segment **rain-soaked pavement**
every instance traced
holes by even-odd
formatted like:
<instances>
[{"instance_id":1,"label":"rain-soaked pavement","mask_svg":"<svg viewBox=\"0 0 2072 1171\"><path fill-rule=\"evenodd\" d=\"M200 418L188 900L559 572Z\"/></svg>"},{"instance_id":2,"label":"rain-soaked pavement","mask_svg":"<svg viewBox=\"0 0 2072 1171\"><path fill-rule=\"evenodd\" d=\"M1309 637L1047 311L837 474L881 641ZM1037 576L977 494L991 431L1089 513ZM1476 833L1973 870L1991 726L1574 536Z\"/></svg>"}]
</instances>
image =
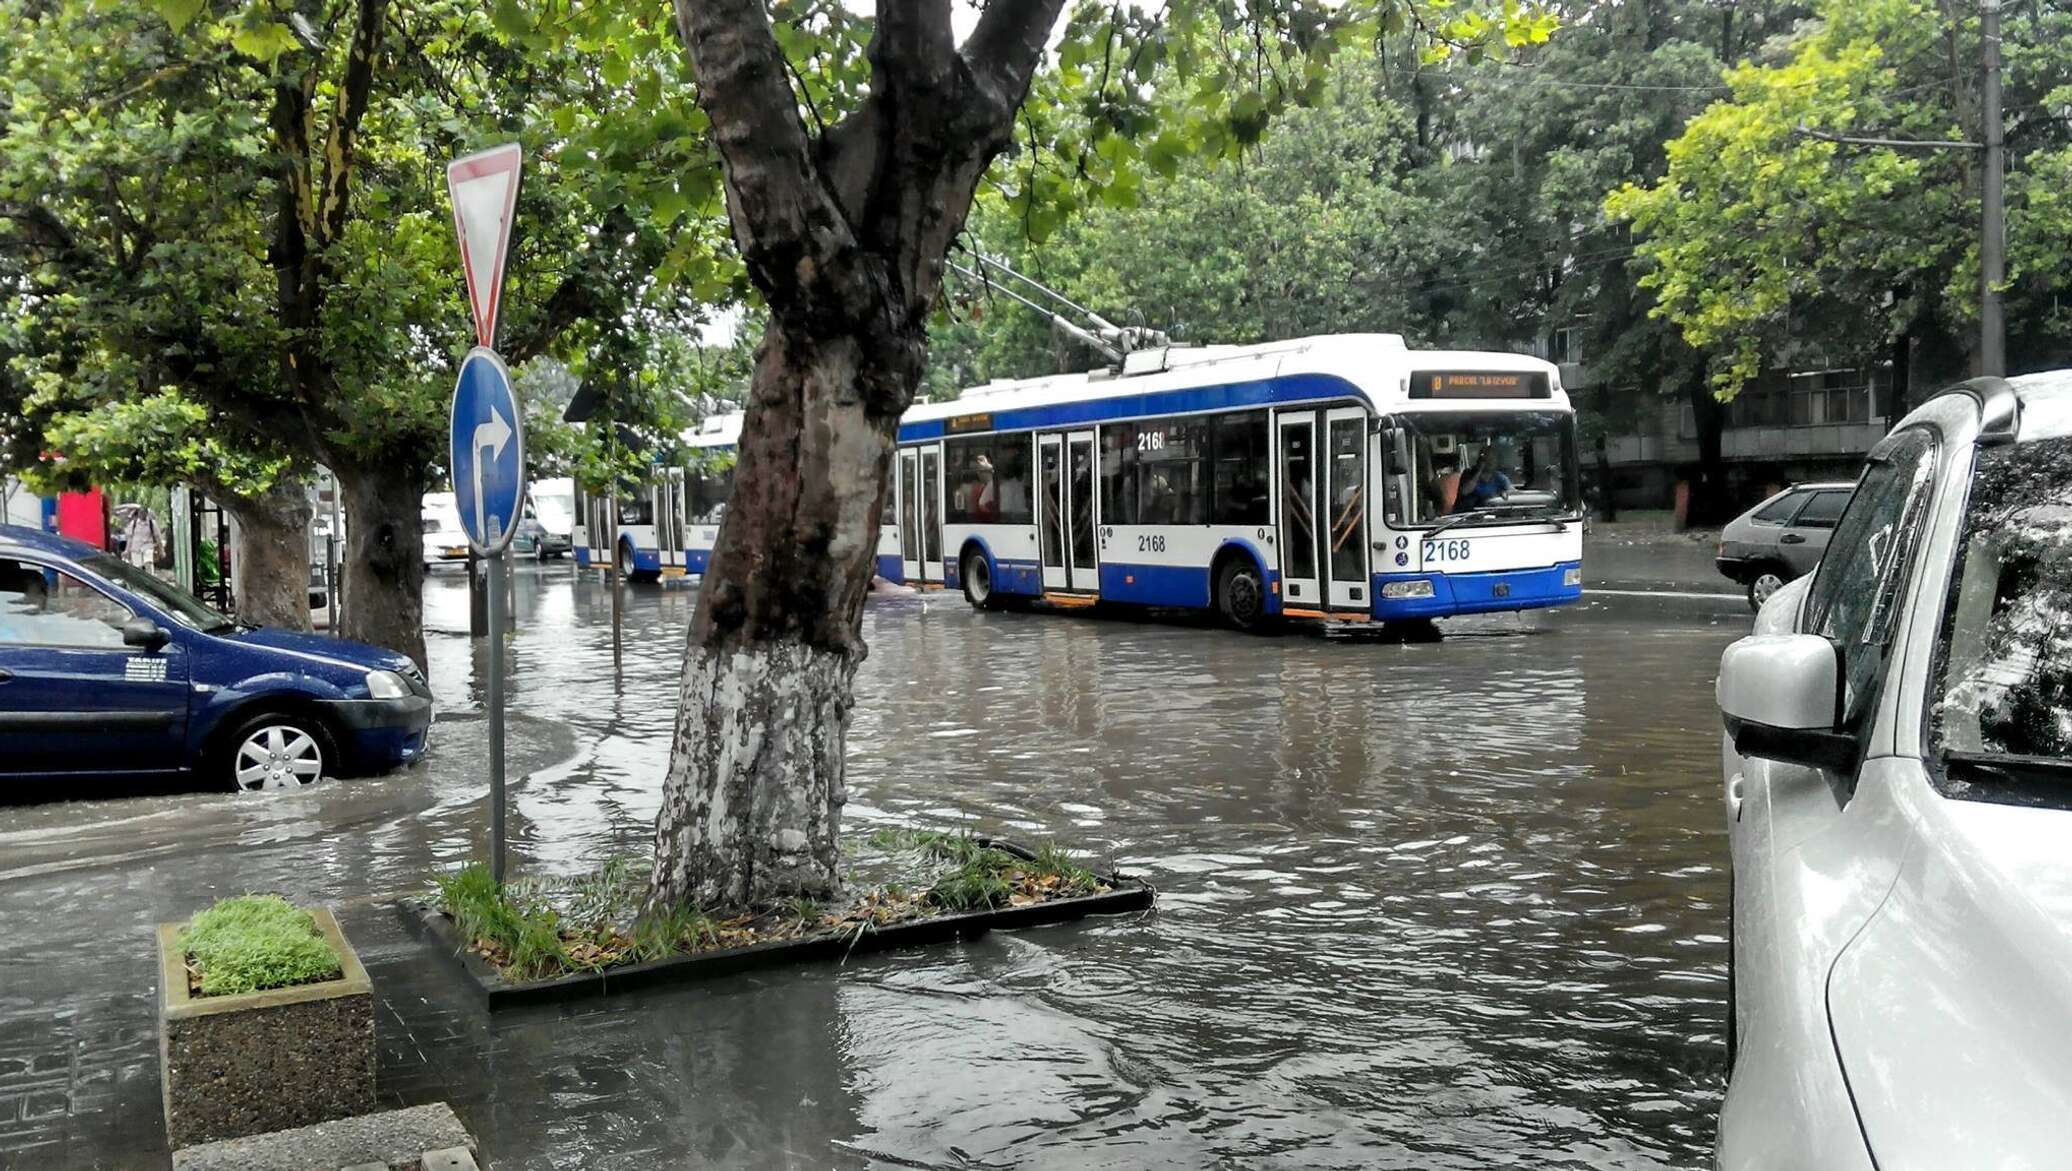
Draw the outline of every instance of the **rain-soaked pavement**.
<instances>
[{"instance_id":1,"label":"rain-soaked pavement","mask_svg":"<svg viewBox=\"0 0 2072 1171\"><path fill-rule=\"evenodd\" d=\"M850 750L850 833L884 825L957 826L1065 841L1157 884L1156 912L585 1004L485 1014L382 901L481 851L485 779L479 674L459 575L437 573L428 598L433 685L443 704L435 757L416 771L274 799L185 793L0 808L0 1168L163 1167L150 928L227 893L272 889L335 904L380 993L381 1092L392 1102L452 1101L497 1169L687 1167L1653 1167L1703 1164L1723 1083L1726 883L1710 685L1720 649L1748 626L1739 602L1617 598L1554 614L1459 622L1440 645L1388 646L1072 616L977 614L946 595L874 597ZM511 693L514 869L567 873L646 849L673 715L678 649L693 594L678 588L629 591L625 683L612 686L607 593L562 565L521 571Z\"/></svg>"}]
</instances>

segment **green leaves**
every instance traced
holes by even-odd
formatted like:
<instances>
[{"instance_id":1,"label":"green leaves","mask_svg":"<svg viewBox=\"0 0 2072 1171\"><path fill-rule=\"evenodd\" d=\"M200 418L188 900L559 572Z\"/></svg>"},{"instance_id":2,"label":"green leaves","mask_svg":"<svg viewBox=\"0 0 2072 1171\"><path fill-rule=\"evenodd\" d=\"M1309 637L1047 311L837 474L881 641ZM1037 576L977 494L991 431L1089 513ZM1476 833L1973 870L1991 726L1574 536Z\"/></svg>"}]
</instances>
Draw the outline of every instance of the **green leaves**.
<instances>
[{"instance_id":1,"label":"green leaves","mask_svg":"<svg viewBox=\"0 0 2072 1171\"><path fill-rule=\"evenodd\" d=\"M152 8L161 15L176 32L185 28L206 6L207 0L152 0Z\"/></svg>"},{"instance_id":2,"label":"green leaves","mask_svg":"<svg viewBox=\"0 0 2072 1171\"><path fill-rule=\"evenodd\" d=\"M246 22L231 34L231 42L234 48L263 64L270 65L281 55L296 48L298 43L294 34L286 24L276 21L257 19Z\"/></svg>"}]
</instances>

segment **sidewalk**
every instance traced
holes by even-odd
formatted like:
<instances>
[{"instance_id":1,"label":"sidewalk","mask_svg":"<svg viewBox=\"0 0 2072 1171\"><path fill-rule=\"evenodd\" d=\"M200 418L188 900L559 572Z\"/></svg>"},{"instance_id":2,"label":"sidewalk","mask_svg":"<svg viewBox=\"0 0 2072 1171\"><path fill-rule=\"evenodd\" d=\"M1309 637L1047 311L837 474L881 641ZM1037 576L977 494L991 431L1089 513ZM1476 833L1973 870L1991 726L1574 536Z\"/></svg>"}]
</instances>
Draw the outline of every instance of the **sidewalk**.
<instances>
[{"instance_id":1,"label":"sidewalk","mask_svg":"<svg viewBox=\"0 0 2072 1171\"><path fill-rule=\"evenodd\" d=\"M1669 513L1627 512L1616 523L1594 522L1585 540L1583 562L1586 588L1740 595L1741 587L1718 573L1714 561L1719 536L1716 528L1677 532Z\"/></svg>"}]
</instances>

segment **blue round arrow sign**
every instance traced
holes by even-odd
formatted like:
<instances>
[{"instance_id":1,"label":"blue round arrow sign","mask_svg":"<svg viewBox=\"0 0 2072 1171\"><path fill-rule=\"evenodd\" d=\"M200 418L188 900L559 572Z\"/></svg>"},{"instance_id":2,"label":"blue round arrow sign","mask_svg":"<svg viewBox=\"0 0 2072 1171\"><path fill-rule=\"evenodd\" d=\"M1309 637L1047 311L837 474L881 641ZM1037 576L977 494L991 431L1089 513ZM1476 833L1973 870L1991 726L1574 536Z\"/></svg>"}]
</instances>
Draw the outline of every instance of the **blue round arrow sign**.
<instances>
[{"instance_id":1,"label":"blue round arrow sign","mask_svg":"<svg viewBox=\"0 0 2072 1171\"><path fill-rule=\"evenodd\" d=\"M499 356L485 347L471 349L460 369L450 415L450 469L461 522L477 552L486 556L498 553L508 545L521 515L525 490L523 420L509 374Z\"/></svg>"}]
</instances>

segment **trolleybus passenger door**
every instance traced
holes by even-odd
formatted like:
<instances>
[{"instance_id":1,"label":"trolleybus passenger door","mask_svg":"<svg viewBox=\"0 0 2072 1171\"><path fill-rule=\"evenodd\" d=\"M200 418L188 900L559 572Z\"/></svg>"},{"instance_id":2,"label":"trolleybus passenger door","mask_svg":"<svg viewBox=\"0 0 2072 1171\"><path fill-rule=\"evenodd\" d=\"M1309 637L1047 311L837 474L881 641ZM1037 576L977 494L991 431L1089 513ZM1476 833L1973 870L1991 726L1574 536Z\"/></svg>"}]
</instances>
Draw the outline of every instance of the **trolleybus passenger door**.
<instances>
[{"instance_id":1,"label":"trolleybus passenger door","mask_svg":"<svg viewBox=\"0 0 2072 1171\"><path fill-rule=\"evenodd\" d=\"M902 449L899 453L895 488L898 500L898 523L902 572L905 584L911 586L921 582L920 527L918 522L919 492L918 449Z\"/></svg>"},{"instance_id":2,"label":"trolleybus passenger door","mask_svg":"<svg viewBox=\"0 0 2072 1171\"><path fill-rule=\"evenodd\" d=\"M920 534L922 579L929 583L942 583L945 579L942 522L942 444L923 445L919 450L920 478Z\"/></svg>"},{"instance_id":3,"label":"trolleybus passenger door","mask_svg":"<svg viewBox=\"0 0 2072 1171\"><path fill-rule=\"evenodd\" d=\"M1274 480L1281 556L1281 586L1284 606L1295 609L1319 609L1324 603L1319 570L1320 535L1318 522L1319 472L1316 456L1317 411L1279 412L1276 422L1275 460L1279 471Z\"/></svg>"},{"instance_id":4,"label":"trolleybus passenger door","mask_svg":"<svg viewBox=\"0 0 2072 1171\"><path fill-rule=\"evenodd\" d=\"M1369 609L1368 476L1368 416L1364 410L1356 408L1332 408L1326 415L1325 475L1321 477L1326 494L1319 497L1317 516L1330 518L1324 530L1323 562L1328 580L1328 604L1334 607Z\"/></svg>"},{"instance_id":5,"label":"trolleybus passenger door","mask_svg":"<svg viewBox=\"0 0 2072 1171\"><path fill-rule=\"evenodd\" d=\"M1067 532L1066 528L1065 477L1063 467L1063 437L1054 433L1038 436L1038 460L1039 472L1036 505L1042 584L1045 590L1069 589L1070 579L1066 559Z\"/></svg>"},{"instance_id":6,"label":"trolleybus passenger door","mask_svg":"<svg viewBox=\"0 0 2072 1171\"><path fill-rule=\"evenodd\" d=\"M1099 588L1095 506L1095 435L1093 431L1071 432L1067 437L1069 460L1069 477L1066 487L1065 515L1069 518L1067 559L1069 563L1068 589L1082 592L1097 592Z\"/></svg>"}]
</instances>

